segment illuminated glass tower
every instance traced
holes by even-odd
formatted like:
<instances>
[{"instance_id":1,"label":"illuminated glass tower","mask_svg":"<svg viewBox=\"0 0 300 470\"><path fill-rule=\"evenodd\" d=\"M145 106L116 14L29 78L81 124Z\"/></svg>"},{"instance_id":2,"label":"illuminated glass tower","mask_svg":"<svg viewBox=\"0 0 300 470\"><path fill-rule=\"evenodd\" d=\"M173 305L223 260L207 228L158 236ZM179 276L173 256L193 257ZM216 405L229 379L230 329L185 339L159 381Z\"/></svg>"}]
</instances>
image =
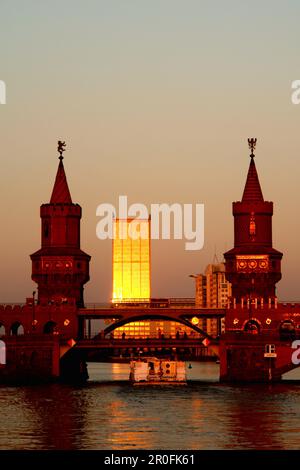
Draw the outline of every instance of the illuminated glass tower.
<instances>
[{"instance_id":1,"label":"illuminated glass tower","mask_svg":"<svg viewBox=\"0 0 300 470\"><path fill-rule=\"evenodd\" d=\"M150 300L150 220L120 219L116 219L114 223L113 256L113 289L112 302L116 303L124 301Z\"/></svg>"}]
</instances>

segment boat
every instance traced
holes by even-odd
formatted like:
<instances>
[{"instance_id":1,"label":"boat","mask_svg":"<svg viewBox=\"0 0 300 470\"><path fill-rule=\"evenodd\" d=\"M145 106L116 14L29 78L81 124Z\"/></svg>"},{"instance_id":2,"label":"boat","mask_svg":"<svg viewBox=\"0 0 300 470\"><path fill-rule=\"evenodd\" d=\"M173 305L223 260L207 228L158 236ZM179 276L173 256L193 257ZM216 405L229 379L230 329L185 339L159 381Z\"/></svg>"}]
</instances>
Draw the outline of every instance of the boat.
<instances>
[{"instance_id":1,"label":"boat","mask_svg":"<svg viewBox=\"0 0 300 470\"><path fill-rule=\"evenodd\" d=\"M143 385L147 384L162 385L166 384L185 385L186 383L186 373L185 362L181 361L174 361L166 359L160 359L152 357L130 361L130 382L135 385L141 384Z\"/></svg>"}]
</instances>

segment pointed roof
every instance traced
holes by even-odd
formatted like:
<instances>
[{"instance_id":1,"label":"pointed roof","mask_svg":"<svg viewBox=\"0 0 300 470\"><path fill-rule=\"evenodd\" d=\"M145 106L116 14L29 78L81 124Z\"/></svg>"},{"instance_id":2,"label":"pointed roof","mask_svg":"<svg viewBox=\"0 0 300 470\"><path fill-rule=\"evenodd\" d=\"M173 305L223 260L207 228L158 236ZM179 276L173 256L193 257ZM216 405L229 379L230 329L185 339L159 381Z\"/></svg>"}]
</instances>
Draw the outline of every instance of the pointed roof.
<instances>
[{"instance_id":1,"label":"pointed roof","mask_svg":"<svg viewBox=\"0 0 300 470\"><path fill-rule=\"evenodd\" d=\"M254 154L250 154L251 159L244 191L243 193L242 202L264 202L264 200L257 172L254 160Z\"/></svg>"},{"instance_id":2,"label":"pointed roof","mask_svg":"<svg viewBox=\"0 0 300 470\"><path fill-rule=\"evenodd\" d=\"M60 160L55 181L50 201L51 204L72 204L72 201L69 189L63 163L62 160L62 156L59 157Z\"/></svg>"}]
</instances>

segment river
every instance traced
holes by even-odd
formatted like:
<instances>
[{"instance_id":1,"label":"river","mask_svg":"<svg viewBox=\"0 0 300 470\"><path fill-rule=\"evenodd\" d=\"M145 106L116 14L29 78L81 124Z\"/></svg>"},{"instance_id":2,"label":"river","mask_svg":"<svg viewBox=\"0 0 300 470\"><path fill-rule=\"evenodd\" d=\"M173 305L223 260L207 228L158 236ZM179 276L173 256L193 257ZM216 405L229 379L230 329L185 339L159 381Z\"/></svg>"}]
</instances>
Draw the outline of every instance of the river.
<instances>
[{"instance_id":1,"label":"river","mask_svg":"<svg viewBox=\"0 0 300 470\"><path fill-rule=\"evenodd\" d=\"M144 386L134 387L128 383L129 365L113 363L89 363L90 382L83 386L73 386L58 384L0 388L0 449L26 449L30 450L85 449L119 450L132 449L188 449L192 450L211 449L300 449L300 370L293 371L287 378L295 379L272 385L231 385L218 383L218 365L213 363L193 363L188 372L188 386Z\"/></svg>"}]
</instances>

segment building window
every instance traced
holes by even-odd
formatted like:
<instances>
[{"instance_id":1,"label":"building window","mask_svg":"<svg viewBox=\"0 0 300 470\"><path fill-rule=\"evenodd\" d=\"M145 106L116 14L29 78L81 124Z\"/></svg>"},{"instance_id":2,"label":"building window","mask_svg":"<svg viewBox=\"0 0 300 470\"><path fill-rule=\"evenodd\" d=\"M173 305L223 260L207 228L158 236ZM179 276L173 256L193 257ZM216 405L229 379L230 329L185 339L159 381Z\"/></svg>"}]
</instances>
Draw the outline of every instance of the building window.
<instances>
[{"instance_id":1,"label":"building window","mask_svg":"<svg viewBox=\"0 0 300 470\"><path fill-rule=\"evenodd\" d=\"M48 239L49 237L49 225L48 221L45 221L44 224L44 238Z\"/></svg>"},{"instance_id":2,"label":"building window","mask_svg":"<svg viewBox=\"0 0 300 470\"><path fill-rule=\"evenodd\" d=\"M252 212L250 218L249 231L250 237L254 238L256 234L256 225L254 212Z\"/></svg>"}]
</instances>

